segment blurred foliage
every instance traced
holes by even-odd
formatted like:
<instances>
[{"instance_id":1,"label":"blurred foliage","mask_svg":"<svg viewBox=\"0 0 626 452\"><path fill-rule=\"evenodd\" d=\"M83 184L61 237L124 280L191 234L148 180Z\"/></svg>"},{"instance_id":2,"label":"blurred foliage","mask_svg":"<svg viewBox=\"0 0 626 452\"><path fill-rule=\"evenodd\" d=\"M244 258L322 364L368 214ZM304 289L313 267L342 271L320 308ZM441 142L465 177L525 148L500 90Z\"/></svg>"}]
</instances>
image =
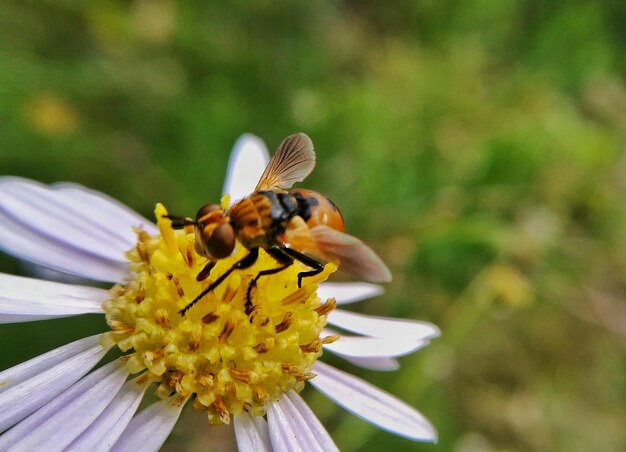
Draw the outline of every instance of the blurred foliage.
<instances>
[{"instance_id":1,"label":"blurred foliage","mask_svg":"<svg viewBox=\"0 0 626 452\"><path fill-rule=\"evenodd\" d=\"M350 368L426 413L440 431L439 445L415 444L376 429L308 390L306 395L343 450L568 451L622 451L626 446L626 304L626 84L626 3L617 0L543 2L514 0L410 1L216 2L151 0L86 2L65 0L53 2L4 1L0 15L0 171L45 181L72 180L109 193L149 217L155 201L163 201L172 212L193 213L200 204L219 196L229 149L243 131L260 135L272 150L289 133L301 130L312 136L318 151L318 166L306 185L329 194L342 208L350 231L372 244L392 267L395 278L383 298L362 303L363 312L430 320L440 326L444 335L416 355L404 358L399 372L378 374ZM101 320L74 319L0 328L3 346L1 358L7 366L101 327ZM171 437L171 448L233 448L223 434L206 440L202 416L191 412ZM18 273L17 261L2 256L0 270Z\"/></svg>"}]
</instances>

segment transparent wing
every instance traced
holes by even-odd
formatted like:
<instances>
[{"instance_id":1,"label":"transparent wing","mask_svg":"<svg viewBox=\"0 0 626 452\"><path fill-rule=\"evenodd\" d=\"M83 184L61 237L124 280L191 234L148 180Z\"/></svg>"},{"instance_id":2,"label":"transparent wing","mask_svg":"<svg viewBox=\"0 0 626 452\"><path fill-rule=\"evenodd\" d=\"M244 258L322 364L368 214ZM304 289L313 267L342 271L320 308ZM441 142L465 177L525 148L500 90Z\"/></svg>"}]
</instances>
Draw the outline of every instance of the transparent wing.
<instances>
[{"instance_id":1,"label":"transparent wing","mask_svg":"<svg viewBox=\"0 0 626 452\"><path fill-rule=\"evenodd\" d=\"M359 239L350 235L343 233L324 225L319 225L310 229L309 233L315 248L302 250L326 261L337 263L341 269L356 276L372 282L390 282L392 278L391 272L375 252Z\"/></svg>"},{"instance_id":2,"label":"transparent wing","mask_svg":"<svg viewBox=\"0 0 626 452\"><path fill-rule=\"evenodd\" d=\"M298 133L287 137L280 145L262 175L254 191L259 191L275 189L289 189L294 183L303 181L314 168L316 157L312 142L306 134L302 133Z\"/></svg>"}]
</instances>

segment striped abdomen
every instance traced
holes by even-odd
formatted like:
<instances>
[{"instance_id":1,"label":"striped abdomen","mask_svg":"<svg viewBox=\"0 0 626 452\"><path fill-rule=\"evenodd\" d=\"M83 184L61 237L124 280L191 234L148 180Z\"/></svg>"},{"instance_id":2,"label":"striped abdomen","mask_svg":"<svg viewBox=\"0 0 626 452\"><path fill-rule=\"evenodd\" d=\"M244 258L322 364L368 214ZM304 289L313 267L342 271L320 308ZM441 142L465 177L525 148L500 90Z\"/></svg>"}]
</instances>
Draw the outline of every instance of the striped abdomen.
<instances>
[{"instance_id":1,"label":"striped abdomen","mask_svg":"<svg viewBox=\"0 0 626 452\"><path fill-rule=\"evenodd\" d=\"M229 213L231 222L236 231L239 241L248 248L257 247L268 248L276 243L276 237L283 233L289 220L298 213L298 205L294 198L287 193L267 191L253 193L253 194L232 206Z\"/></svg>"}]
</instances>

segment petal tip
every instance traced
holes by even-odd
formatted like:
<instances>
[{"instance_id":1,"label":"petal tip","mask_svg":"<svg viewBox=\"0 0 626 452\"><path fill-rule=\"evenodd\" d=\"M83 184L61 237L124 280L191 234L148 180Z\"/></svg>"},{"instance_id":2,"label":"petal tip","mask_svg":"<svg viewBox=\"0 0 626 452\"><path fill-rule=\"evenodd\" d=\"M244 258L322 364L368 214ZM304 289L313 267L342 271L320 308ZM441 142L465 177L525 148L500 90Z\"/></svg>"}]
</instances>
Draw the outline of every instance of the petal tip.
<instances>
[{"instance_id":1,"label":"petal tip","mask_svg":"<svg viewBox=\"0 0 626 452\"><path fill-rule=\"evenodd\" d=\"M226 179L223 189L223 193L227 193L231 195L231 200L237 200L247 195L252 192L258 180L269 161L269 153L263 141L257 136L250 134L244 134L237 139L231 153L228 165Z\"/></svg>"}]
</instances>

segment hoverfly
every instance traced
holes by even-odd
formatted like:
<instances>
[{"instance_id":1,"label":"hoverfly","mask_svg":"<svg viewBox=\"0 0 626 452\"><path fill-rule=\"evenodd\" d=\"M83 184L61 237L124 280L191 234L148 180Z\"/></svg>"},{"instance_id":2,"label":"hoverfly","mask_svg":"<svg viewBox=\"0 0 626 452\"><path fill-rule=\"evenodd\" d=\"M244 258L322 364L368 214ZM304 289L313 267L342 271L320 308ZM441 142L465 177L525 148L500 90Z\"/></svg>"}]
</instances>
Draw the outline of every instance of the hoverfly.
<instances>
[{"instance_id":1,"label":"hoverfly","mask_svg":"<svg viewBox=\"0 0 626 452\"><path fill-rule=\"evenodd\" d=\"M277 267L260 271L248 285L246 301L246 312L248 316L253 310L251 291L259 279L286 269L296 260L308 266L310 270L298 273L298 288L302 283L302 279L319 274L323 269L325 263L334 262L343 270L371 282L391 282L391 272L374 251L357 238L345 233L343 218L337 207L329 198L315 191L304 189L289 190L294 183L303 181L311 172L315 165L316 156L312 142L306 134L300 133L287 137L280 145L264 171L253 193L224 210L218 204L206 204L198 210L195 220L184 217L168 216L174 229L181 229L188 225L193 225L195 230L195 248L198 253L210 260L197 276L198 282L206 279L216 262L231 255L237 240L248 250L247 254L213 282L180 311L181 316L225 280L232 271L248 268L255 263L261 247L278 262Z\"/></svg>"}]
</instances>

